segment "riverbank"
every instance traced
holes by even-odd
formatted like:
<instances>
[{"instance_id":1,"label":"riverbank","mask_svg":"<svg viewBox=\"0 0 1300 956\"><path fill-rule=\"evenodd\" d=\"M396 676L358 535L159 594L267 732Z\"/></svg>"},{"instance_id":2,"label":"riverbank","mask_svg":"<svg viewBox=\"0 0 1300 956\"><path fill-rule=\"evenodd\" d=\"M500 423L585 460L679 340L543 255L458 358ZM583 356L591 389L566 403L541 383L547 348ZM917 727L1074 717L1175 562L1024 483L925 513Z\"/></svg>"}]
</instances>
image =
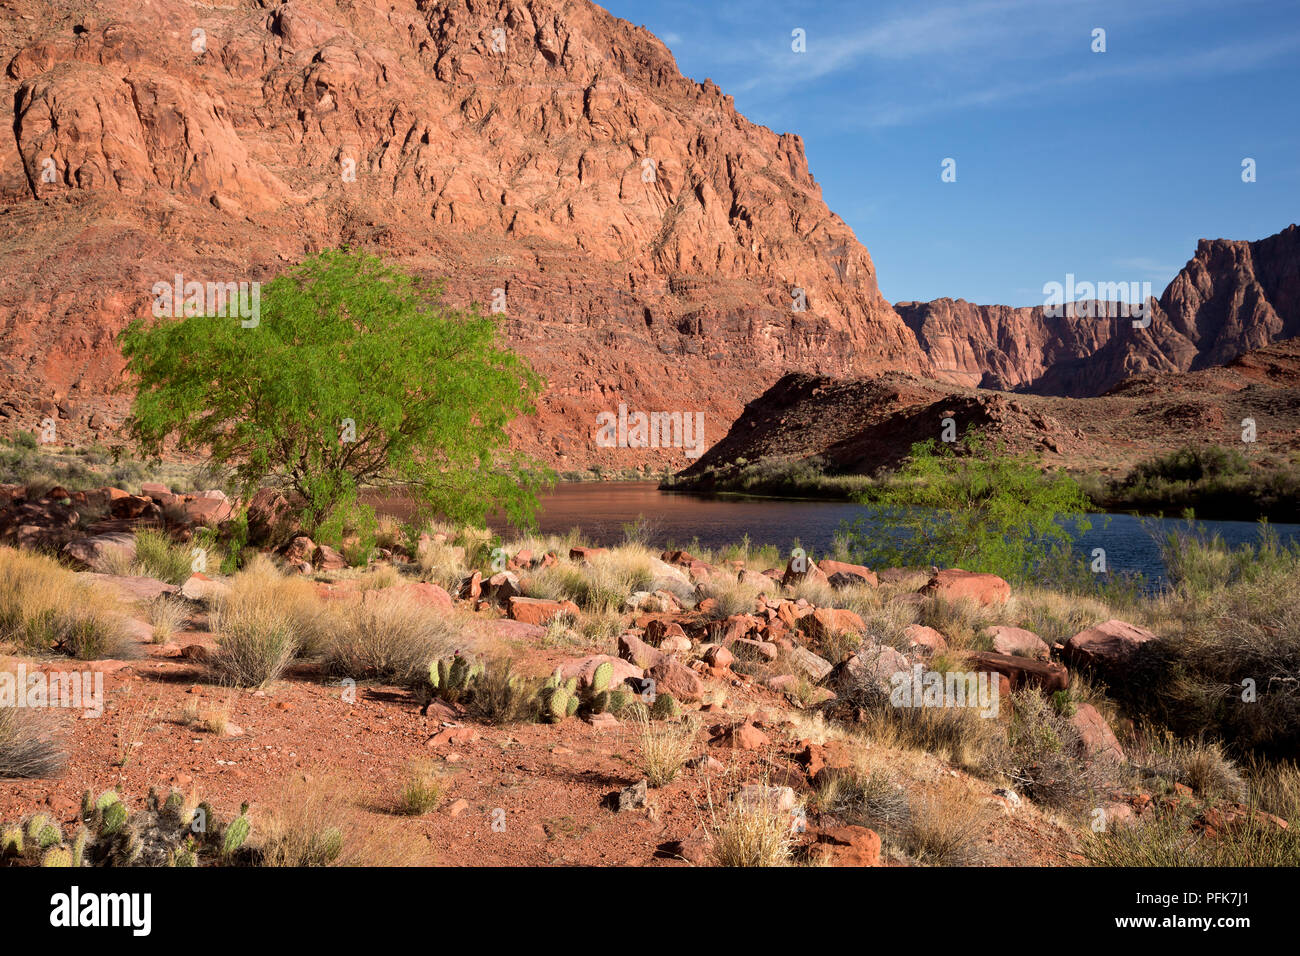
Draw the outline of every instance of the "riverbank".
<instances>
[{"instance_id":1,"label":"riverbank","mask_svg":"<svg viewBox=\"0 0 1300 956\"><path fill-rule=\"evenodd\" d=\"M866 567L734 541L725 548L659 552L636 540L600 549L576 534L495 538L483 529L432 525L411 541L386 524L383 554L356 568L298 535L284 549L250 555L236 574L191 572L189 546L133 536L134 556L78 574L45 555L0 546L0 638L10 666L58 673L75 655L104 676L106 708L96 720L22 710L0 732L0 821L28 824L38 809L63 834L75 831L82 788L117 791L134 815L149 788L178 786L228 820L248 812L247 850L224 861L202 840L192 848L202 865L256 865L319 845L330 827L348 836L325 856L289 863L499 865L1139 865L1298 865L1300 777L1282 757L1298 738L1293 674L1300 664L1292 583L1300 572L1300 551L1230 550L1212 542L1180 548L1170 591L1152 600L1125 593L1083 595L966 572ZM1260 690L1247 704L1214 693L1247 678ZM15 776L11 739L44 762ZM0 865L35 865L41 854L20 852Z\"/></svg>"},{"instance_id":2,"label":"riverbank","mask_svg":"<svg viewBox=\"0 0 1300 956\"><path fill-rule=\"evenodd\" d=\"M1177 470L1170 460L1175 454L1138 465L1122 477L1109 478L1090 472L1070 472L1099 513L1179 518L1191 511L1197 518L1215 521L1269 521L1275 523L1300 523L1300 464L1289 461L1268 461L1227 473ZM721 467L686 476L675 475L658 483L661 490L682 493L854 502L890 486L891 475L831 474L806 461L792 463L770 461Z\"/></svg>"}]
</instances>

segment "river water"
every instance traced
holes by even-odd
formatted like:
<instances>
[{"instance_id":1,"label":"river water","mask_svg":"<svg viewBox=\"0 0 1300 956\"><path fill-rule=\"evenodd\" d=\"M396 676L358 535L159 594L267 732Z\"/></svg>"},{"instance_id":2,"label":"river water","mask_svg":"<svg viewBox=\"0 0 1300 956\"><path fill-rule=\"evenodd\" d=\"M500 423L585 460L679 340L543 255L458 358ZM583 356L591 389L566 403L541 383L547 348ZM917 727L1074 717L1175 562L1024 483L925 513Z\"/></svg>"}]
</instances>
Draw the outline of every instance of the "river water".
<instances>
[{"instance_id":1,"label":"river water","mask_svg":"<svg viewBox=\"0 0 1300 956\"><path fill-rule=\"evenodd\" d=\"M847 502L695 495L660 491L653 481L559 483L541 498L538 521L541 532L560 535L576 527L595 545L611 545L623 541L623 526L643 518L648 526L647 543L655 547L686 546L696 539L705 547L720 548L740 541L746 534L753 545L773 544L786 553L796 542L813 553L827 552L840 525L868 512L863 506ZM1110 572L1143 573L1149 586L1158 586L1165 573L1158 543L1164 532L1186 522L1118 514L1092 516L1092 529L1075 541L1080 555L1090 555L1094 548L1104 548ZM1232 545L1258 541L1259 526L1254 522L1208 521L1197 523ZM1283 542L1300 540L1300 524L1271 525ZM508 533L512 530L499 518L489 522L495 531ZM383 508L399 514L401 507Z\"/></svg>"}]
</instances>

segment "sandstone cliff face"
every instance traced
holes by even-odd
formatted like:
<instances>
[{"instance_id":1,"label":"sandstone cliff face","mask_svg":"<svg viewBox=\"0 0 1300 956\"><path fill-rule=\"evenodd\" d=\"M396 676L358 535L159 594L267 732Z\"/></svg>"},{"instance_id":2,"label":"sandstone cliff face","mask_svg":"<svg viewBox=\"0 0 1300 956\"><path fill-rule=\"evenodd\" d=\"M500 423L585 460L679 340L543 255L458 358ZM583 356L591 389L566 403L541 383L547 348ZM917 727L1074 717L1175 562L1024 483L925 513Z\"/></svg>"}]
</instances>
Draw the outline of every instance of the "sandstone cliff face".
<instances>
[{"instance_id":1,"label":"sandstone cliff face","mask_svg":"<svg viewBox=\"0 0 1300 956\"><path fill-rule=\"evenodd\" d=\"M1201 240L1195 254L1153 306L1149 328L1137 328L1108 303L1093 303L1092 316L1047 317L1042 307L979 306L962 300L941 299L926 303L897 303L895 308L932 359L938 374L965 386L1079 397L1101 394L1130 376L1150 372L1179 372L1225 364L1245 352L1300 333L1300 232L1295 225L1260 241Z\"/></svg>"},{"instance_id":2,"label":"sandstone cliff face","mask_svg":"<svg viewBox=\"0 0 1300 956\"><path fill-rule=\"evenodd\" d=\"M201 281L264 281L313 250L342 243L362 244L428 274L448 277L452 301L491 304L503 291L510 338L551 382L538 419L519 424L516 441L563 467L685 464L682 450L599 449L593 442L595 415L625 401L634 409L704 411L707 442L721 435L749 398L791 368L845 375L883 368L929 369L913 335L879 294L871 258L849 228L824 205L798 139L748 122L714 84L686 80L658 39L583 0L403 0L384 4L299 0L208 8L173 0L137 4L12 1L0 8L0 62L7 63L0 156L0 236L6 262L0 293L5 342L0 383L11 424L34 425L41 399L72 408L65 427L74 435L96 411L105 427L122 417L125 396L108 397L121 369L111 337L133 317L149 314L152 284L179 274ZM792 309L795 288L803 289L804 310Z\"/></svg>"},{"instance_id":3,"label":"sandstone cliff face","mask_svg":"<svg viewBox=\"0 0 1300 956\"><path fill-rule=\"evenodd\" d=\"M959 300L891 307L880 295L868 251L822 200L798 137L751 124L716 85L686 80L658 39L584 0L257 0L208 7L177 0L124 4L102 0L3 0L0 4L0 331L0 432L34 427L49 414L59 418L61 441L111 440L127 406L114 336L132 317L149 315L153 284L176 276L203 282L265 281L321 247L362 245L428 276L447 277L450 301L505 305L507 335L550 382L537 416L514 426L514 442L561 468L679 468L691 462L684 449L599 448L595 443L597 413L618 410L704 412L704 442L719 439L749 400L790 370L844 377L895 369L942 382L1067 395L1095 395L1134 373L1192 369L1297 331L1296 229L1257 243L1208 242L1165 294L1151 330L1132 330L1127 320L1043 320L1041 310L974 306Z\"/></svg>"}]
</instances>

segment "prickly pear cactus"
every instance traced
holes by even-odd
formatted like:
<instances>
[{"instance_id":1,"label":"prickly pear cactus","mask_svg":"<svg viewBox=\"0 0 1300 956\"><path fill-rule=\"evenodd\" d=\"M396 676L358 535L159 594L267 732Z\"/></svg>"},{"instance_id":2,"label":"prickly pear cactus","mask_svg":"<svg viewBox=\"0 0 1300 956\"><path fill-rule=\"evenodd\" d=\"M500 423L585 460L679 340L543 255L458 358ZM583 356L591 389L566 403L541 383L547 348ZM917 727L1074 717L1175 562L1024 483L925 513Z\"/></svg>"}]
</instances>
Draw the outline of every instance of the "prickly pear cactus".
<instances>
[{"instance_id":1,"label":"prickly pear cactus","mask_svg":"<svg viewBox=\"0 0 1300 956\"><path fill-rule=\"evenodd\" d=\"M609 688L613 673L613 667L611 661L604 661L596 667L591 680L591 695L596 696L601 695Z\"/></svg>"},{"instance_id":2,"label":"prickly pear cactus","mask_svg":"<svg viewBox=\"0 0 1300 956\"><path fill-rule=\"evenodd\" d=\"M41 866L62 868L74 866L72 854L65 846L50 846L43 854L41 860Z\"/></svg>"},{"instance_id":3,"label":"prickly pear cactus","mask_svg":"<svg viewBox=\"0 0 1300 956\"><path fill-rule=\"evenodd\" d=\"M660 693L656 696L650 711L652 718L662 720L675 720L681 716L681 706L672 695L667 693Z\"/></svg>"}]
</instances>

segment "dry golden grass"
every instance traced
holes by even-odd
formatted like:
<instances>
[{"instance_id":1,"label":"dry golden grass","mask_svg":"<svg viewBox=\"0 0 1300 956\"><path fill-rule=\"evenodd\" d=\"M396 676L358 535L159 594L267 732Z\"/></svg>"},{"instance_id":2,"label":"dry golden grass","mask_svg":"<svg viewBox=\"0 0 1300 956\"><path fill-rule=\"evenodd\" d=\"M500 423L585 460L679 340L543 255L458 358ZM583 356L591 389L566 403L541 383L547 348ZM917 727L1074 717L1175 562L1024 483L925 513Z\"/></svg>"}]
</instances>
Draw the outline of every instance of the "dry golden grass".
<instances>
[{"instance_id":1,"label":"dry golden grass","mask_svg":"<svg viewBox=\"0 0 1300 956\"><path fill-rule=\"evenodd\" d=\"M182 709L181 721L186 727L220 736L224 735L229 727L232 696L228 694L220 704L211 704L198 699L188 699Z\"/></svg>"},{"instance_id":2,"label":"dry golden grass","mask_svg":"<svg viewBox=\"0 0 1300 956\"><path fill-rule=\"evenodd\" d=\"M604 616L620 613L627 599L633 592L647 589L655 579L656 557L642 545L628 544L592 556L587 562L581 564L564 559L525 576L521 581L521 587L527 596L557 600L571 600L588 613Z\"/></svg>"},{"instance_id":3,"label":"dry golden grass","mask_svg":"<svg viewBox=\"0 0 1300 956\"><path fill-rule=\"evenodd\" d=\"M38 654L61 653L83 660L135 656L136 649L127 632L120 608L115 600L106 593L44 555L27 553L0 546L0 643L12 644L26 652Z\"/></svg>"},{"instance_id":4,"label":"dry golden grass","mask_svg":"<svg viewBox=\"0 0 1300 956\"><path fill-rule=\"evenodd\" d=\"M418 760L411 763L399 790L396 801L397 811L403 815L414 816L424 815L435 809L441 802L445 793L445 785L435 772L432 763L426 760Z\"/></svg>"},{"instance_id":5,"label":"dry golden grass","mask_svg":"<svg viewBox=\"0 0 1300 956\"><path fill-rule=\"evenodd\" d=\"M791 865L794 844L791 813L778 807L774 801L761 800L747 801L730 800L720 811L715 810L710 800L710 810L713 817L711 854L714 865L730 867L777 867Z\"/></svg>"},{"instance_id":6,"label":"dry golden grass","mask_svg":"<svg viewBox=\"0 0 1300 956\"><path fill-rule=\"evenodd\" d=\"M936 595L931 595L922 603L916 606L916 623L933 628L943 634L950 648L954 650L978 649L987 651L989 644L983 635L989 627L1014 620L1018 611L1014 597L1003 605L982 606L970 598L949 599Z\"/></svg>"},{"instance_id":7,"label":"dry golden grass","mask_svg":"<svg viewBox=\"0 0 1300 956\"><path fill-rule=\"evenodd\" d=\"M454 594L470 571L466 561L464 549L449 542L441 542L429 540L419 548L416 559L423 580L438 584Z\"/></svg>"},{"instance_id":8,"label":"dry golden grass","mask_svg":"<svg viewBox=\"0 0 1300 956\"><path fill-rule=\"evenodd\" d=\"M1094 598L1046 590L1039 588L1027 587L1017 590L1018 615L1014 625L1035 632L1050 646L1058 642L1063 643L1071 637L1080 632L1116 616L1106 604Z\"/></svg>"},{"instance_id":9,"label":"dry golden grass","mask_svg":"<svg viewBox=\"0 0 1300 956\"><path fill-rule=\"evenodd\" d=\"M702 583L699 588L702 598L711 598L718 604L713 612L714 618L722 619L737 614L749 614L755 612L757 599L761 593L775 594L775 582L764 583L748 580L743 582L723 572Z\"/></svg>"},{"instance_id":10,"label":"dry golden grass","mask_svg":"<svg viewBox=\"0 0 1300 956\"><path fill-rule=\"evenodd\" d=\"M262 865L277 867L317 866L412 866L432 864L431 854L409 825L364 811L352 801L356 783L328 776L310 778L296 777L288 781L270 803L270 809L254 821L253 835Z\"/></svg>"},{"instance_id":11,"label":"dry golden grass","mask_svg":"<svg viewBox=\"0 0 1300 956\"><path fill-rule=\"evenodd\" d=\"M152 628L152 641L157 644L165 643L188 623L190 616L190 605L185 599L176 596L164 594L157 597L148 603L146 610L147 618Z\"/></svg>"},{"instance_id":12,"label":"dry golden grass","mask_svg":"<svg viewBox=\"0 0 1300 956\"><path fill-rule=\"evenodd\" d=\"M64 767L65 757L56 739L54 722L45 712L5 706L0 708L0 778L43 778L56 776Z\"/></svg>"},{"instance_id":13,"label":"dry golden grass","mask_svg":"<svg viewBox=\"0 0 1300 956\"><path fill-rule=\"evenodd\" d=\"M648 709L643 704L632 708L632 721L636 728L641 756L641 766L650 787L661 787L676 779L696 749L700 724L696 718L690 715L685 716L679 721L658 721L651 719Z\"/></svg>"},{"instance_id":14,"label":"dry golden grass","mask_svg":"<svg viewBox=\"0 0 1300 956\"><path fill-rule=\"evenodd\" d=\"M325 666L333 674L359 680L379 680L407 686L418 686L427 682L429 666L432 662L472 643L475 630L473 618L462 612L445 612L429 606L403 591L382 591L369 596L367 600L350 602L339 607L332 616L332 627L321 648Z\"/></svg>"},{"instance_id":15,"label":"dry golden grass","mask_svg":"<svg viewBox=\"0 0 1300 956\"><path fill-rule=\"evenodd\" d=\"M902 833L903 848L920 863L941 866L967 866L979 863L983 855L983 838L992 823L993 813L965 781L944 777L928 791L917 795L911 800L907 822Z\"/></svg>"}]
</instances>

